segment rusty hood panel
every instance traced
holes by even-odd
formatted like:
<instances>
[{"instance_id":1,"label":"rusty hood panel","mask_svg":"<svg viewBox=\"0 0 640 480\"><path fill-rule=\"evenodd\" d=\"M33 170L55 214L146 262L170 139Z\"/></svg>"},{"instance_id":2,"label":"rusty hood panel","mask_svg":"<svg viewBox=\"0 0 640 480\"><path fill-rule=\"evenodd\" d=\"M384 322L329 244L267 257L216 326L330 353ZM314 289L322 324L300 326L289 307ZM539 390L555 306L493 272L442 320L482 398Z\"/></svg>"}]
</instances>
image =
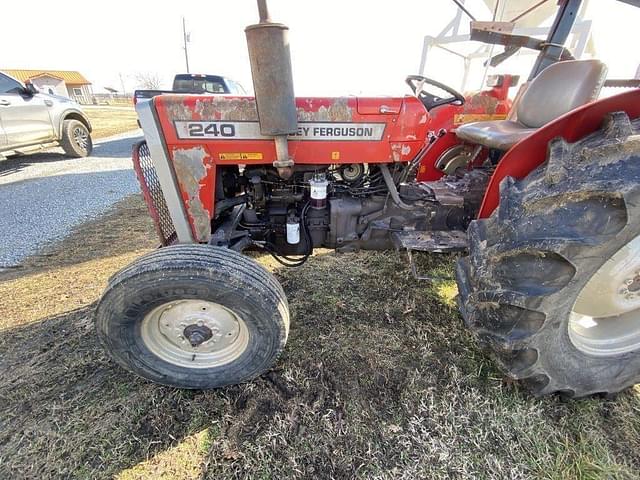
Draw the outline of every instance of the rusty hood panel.
<instances>
[{"instance_id":1,"label":"rusty hood panel","mask_svg":"<svg viewBox=\"0 0 640 480\"><path fill-rule=\"evenodd\" d=\"M290 137L290 151L297 163L344 163L361 162L376 163L411 160L422 144L427 135L427 113L421 102L413 96L395 98L353 97L339 97L331 98L309 97L295 99L299 125L298 132ZM253 97L164 95L153 99L167 146L184 148L199 145L217 162L225 162L224 157L233 157L233 153L259 153L264 164L271 164L275 158L275 150L271 138L260 135L256 105ZM402 143L399 150L407 153L397 156L398 147L391 143Z\"/></svg>"}]
</instances>

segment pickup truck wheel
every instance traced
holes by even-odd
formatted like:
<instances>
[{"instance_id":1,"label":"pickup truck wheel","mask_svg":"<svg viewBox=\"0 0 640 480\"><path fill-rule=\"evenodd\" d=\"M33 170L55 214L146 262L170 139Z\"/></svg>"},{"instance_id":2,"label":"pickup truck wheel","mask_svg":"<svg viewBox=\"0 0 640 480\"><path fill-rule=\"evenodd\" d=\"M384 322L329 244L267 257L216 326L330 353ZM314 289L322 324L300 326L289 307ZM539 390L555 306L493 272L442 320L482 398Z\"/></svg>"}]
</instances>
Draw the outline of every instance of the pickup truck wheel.
<instances>
[{"instance_id":1,"label":"pickup truck wheel","mask_svg":"<svg viewBox=\"0 0 640 480\"><path fill-rule=\"evenodd\" d=\"M88 128L80 121L71 119L71 120L63 120L61 145L66 154L69 156L77 158L89 156L91 154L93 147L92 140Z\"/></svg>"},{"instance_id":2,"label":"pickup truck wheel","mask_svg":"<svg viewBox=\"0 0 640 480\"><path fill-rule=\"evenodd\" d=\"M640 120L630 121L626 114L618 112L609 115L601 130L571 144L558 137L550 143L547 162L521 181L508 177L500 185L500 205L490 218L474 221L469 228L470 255L459 262L457 271L460 305L466 324L485 347L493 352L498 362L511 378L520 380L537 396L556 393L575 398L596 394L614 394L640 381L640 183Z\"/></svg>"},{"instance_id":3,"label":"pickup truck wheel","mask_svg":"<svg viewBox=\"0 0 640 480\"><path fill-rule=\"evenodd\" d=\"M289 313L285 294L275 278L252 259L227 249L202 245L179 245L159 249L139 259L113 276L97 308L96 323L98 336L115 361L128 370L156 383L182 388L209 389L249 381L266 371L274 362L286 343L289 327Z\"/></svg>"}]
</instances>

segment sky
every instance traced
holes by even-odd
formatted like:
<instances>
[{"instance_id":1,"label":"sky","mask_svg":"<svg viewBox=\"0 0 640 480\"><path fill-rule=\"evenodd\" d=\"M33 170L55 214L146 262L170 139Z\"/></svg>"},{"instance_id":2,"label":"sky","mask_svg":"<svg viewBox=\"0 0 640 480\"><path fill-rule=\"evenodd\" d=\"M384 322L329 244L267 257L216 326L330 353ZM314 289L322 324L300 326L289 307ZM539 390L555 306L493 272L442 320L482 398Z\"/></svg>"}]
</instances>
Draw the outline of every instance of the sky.
<instances>
[{"instance_id":1,"label":"sky","mask_svg":"<svg viewBox=\"0 0 640 480\"><path fill-rule=\"evenodd\" d=\"M29 0L27 9L21 2L4 2L1 9L0 48L0 69L7 68L78 70L91 81L96 92L108 87L130 91L137 87L136 73L149 72L161 76L163 88L170 88L173 74L186 71L182 45L182 17L186 17L187 29L190 33L189 58L191 72L221 74L232 77L250 89L251 78L244 31L246 26L257 22L256 0L212 0L196 2L176 2L141 0L78 1L59 0L53 4L40 0ZM455 14L456 8L451 0L269 0L272 20L289 25L295 90L297 95L400 94L409 92L403 80L409 74L418 73L424 35L437 35ZM633 77L640 62L640 10L613 0L590 0L587 16L594 20L593 30L598 57L609 64L609 77ZM426 74L460 89L461 63L454 56L441 52L430 57ZM526 70L535 57L528 55L505 62L497 71ZM490 20L491 13L481 0L467 0L467 6L480 19ZM484 68L476 61L468 88L479 88Z\"/></svg>"}]
</instances>

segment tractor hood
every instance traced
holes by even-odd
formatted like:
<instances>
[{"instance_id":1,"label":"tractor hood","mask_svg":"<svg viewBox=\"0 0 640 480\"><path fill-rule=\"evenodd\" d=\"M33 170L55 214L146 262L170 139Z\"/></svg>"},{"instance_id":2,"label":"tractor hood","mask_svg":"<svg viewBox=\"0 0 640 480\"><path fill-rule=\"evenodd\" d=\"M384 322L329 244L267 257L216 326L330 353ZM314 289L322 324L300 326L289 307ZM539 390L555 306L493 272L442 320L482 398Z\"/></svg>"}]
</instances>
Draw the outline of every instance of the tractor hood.
<instances>
[{"instance_id":1,"label":"tractor hood","mask_svg":"<svg viewBox=\"0 0 640 480\"><path fill-rule=\"evenodd\" d=\"M288 136L291 154L296 163L319 163L331 161L335 163L360 162L363 156L377 162L402 162L412 160L425 142L429 115L421 102L413 96L401 97L336 97L332 98L304 97L295 99L298 126L296 132ZM254 163L271 164L275 159L276 152L270 137L261 134L255 99L250 97L164 95L153 98L153 103L162 132L170 152L186 148L203 148L209 157L219 163L249 156Z\"/></svg>"}]
</instances>

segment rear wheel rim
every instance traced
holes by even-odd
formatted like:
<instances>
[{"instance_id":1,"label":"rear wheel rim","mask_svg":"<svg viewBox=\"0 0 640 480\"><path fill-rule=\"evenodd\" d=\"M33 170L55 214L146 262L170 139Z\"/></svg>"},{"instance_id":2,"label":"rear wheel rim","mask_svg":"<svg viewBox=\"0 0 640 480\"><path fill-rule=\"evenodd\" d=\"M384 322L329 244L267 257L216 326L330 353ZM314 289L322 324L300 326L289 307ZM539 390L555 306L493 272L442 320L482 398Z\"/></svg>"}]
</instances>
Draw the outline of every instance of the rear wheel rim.
<instances>
[{"instance_id":1,"label":"rear wheel rim","mask_svg":"<svg viewBox=\"0 0 640 480\"><path fill-rule=\"evenodd\" d=\"M144 317L141 326L142 341L149 350L163 360L178 366L189 368L213 368L233 362L245 351L248 345L249 335L246 323L233 311L215 302L188 299L169 302L155 308Z\"/></svg>"},{"instance_id":2,"label":"rear wheel rim","mask_svg":"<svg viewBox=\"0 0 640 480\"><path fill-rule=\"evenodd\" d=\"M583 288L577 298L569 318L569 337L576 348L585 353L601 357L624 354L640 349L640 235L624 246L600 267Z\"/></svg>"}]
</instances>

